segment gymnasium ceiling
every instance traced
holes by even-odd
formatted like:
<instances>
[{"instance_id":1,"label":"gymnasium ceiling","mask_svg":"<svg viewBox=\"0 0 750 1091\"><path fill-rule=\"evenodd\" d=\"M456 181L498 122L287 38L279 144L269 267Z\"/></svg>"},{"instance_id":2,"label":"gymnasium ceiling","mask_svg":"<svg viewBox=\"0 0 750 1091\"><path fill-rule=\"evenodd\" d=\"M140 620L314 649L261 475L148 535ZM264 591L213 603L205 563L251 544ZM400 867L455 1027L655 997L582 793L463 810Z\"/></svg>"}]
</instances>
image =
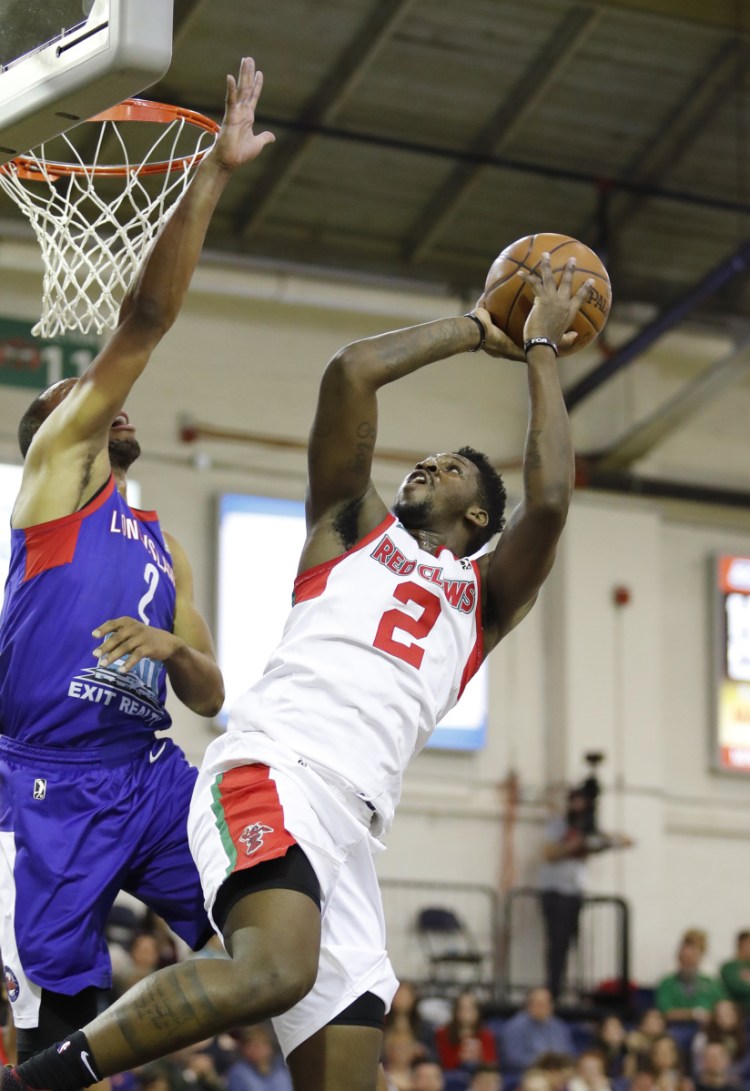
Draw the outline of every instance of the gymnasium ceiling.
<instances>
[{"instance_id":1,"label":"gymnasium ceiling","mask_svg":"<svg viewBox=\"0 0 750 1091\"><path fill-rule=\"evenodd\" d=\"M211 244L222 249L473 290L482 284L490 260L508 241L543 229L574 235L598 249L610 268L619 304L648 301L663 310L736 252L748 234L750 197L750 98L746 75L750 34L750 0L613 0L606 2L555 0L175 0L175 48L171 71L149 94L221 116L224 72L235 70L239 51L252 52L266 76L259 121L276 132L277 144L265 153L257 172L245 171L229 188L214 224ZM702 305L707 314L750 314L750 284L738 275Z\"/></svg>"},{"instance_id":2,"label":"gymnasium ceiling","mask_svg":"<svg viewBox=\"0 0 750 1091\"><path fill-rule=\"evenodd\" d=\"M381 282L475 296L494 255L509 241L543 229L574 235L596 249L610 269L618 315L648 332L650 322L720 330L739 343L750 331L750 96L747 73L750 36L750 0L175 0L174 61L165 79L145 94L221 117L225 71L236 71L240 53L252 53L266 76L258 123L275 131L277 140L257 165L233 178L214 218L208 246L224 253L298 267L314 265ZM622 364L617 349L593 361L594 378L570 396L583 401ZM4 220L15 214L4 201Z\"/></svg>"}]
</instances>

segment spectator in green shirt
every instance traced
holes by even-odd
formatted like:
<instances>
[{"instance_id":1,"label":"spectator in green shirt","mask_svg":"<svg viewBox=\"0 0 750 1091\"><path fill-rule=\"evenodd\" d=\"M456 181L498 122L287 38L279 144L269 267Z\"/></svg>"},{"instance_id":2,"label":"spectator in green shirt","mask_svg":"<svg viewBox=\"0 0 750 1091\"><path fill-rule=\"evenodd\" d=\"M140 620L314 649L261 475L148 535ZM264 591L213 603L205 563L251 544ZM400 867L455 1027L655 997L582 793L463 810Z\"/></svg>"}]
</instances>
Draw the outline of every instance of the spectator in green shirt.
<instances>
[{"instance_id":1,"label":"spectator in green shirt","mask_svg":"<svg viewBox=\"0 0 750 1091\"><path fill-rule=\"evenodd\" d=\"M720 973L723 985L730 998L740 1005L746 1014L750 1014L750 931L742 931L737 934L736 945L736 957L721 966Z\"/></svg>"},{"instance_id":2,"label":"spectator in green shirt","mask_svg":"<svg viewBox=\"0 0 750 1091\"><path fill-rule=\"evenodd\" d=\"M719 979L699 973L699 966L706 949L706 933L699 929L690 929L683 935L677 955L678 967L677 972L662 979L656 990L656 1006L664 1015L668 1022L685 1021L706 1022L716 1001L727 997Z\"/></svg>"}]
</instances>

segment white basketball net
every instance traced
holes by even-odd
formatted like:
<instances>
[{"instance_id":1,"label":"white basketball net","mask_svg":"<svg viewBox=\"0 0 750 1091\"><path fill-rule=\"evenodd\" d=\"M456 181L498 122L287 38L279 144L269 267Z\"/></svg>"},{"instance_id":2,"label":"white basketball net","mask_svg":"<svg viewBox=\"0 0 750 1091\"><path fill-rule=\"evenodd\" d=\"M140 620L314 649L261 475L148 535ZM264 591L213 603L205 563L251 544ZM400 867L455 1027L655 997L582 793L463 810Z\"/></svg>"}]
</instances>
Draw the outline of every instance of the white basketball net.
<instances>
[{"instance_id":1,"label":"white basketball net","mask_svg":"<svg viewBox=\"0 0 750 1091\"><path fill-rule=\"evenodd\" d=\"M41 247L44 267L42 316L31 332L47 339L68 331L101 333L116 326L120 302L138 270L148 248L187 187L193 169L215 141L215 132L191 129L199 134L194 152L176 154L186 125L191 125L184 117L176 117L171 123L159 127L159 135L140 162L131 164L124 137L125 124L103 120L92 160L86 165L67 134L60 137L69 149L74 170L61 181L54 164L47 162L44 145L25 154L40 178L22 179L14 161L0 170L0 187L13 199L31 224ZM106 136L119 142L123 174L108 175L106 166L96 173ZM120 192L104 196L96 190L103 177ZM164 172L150 173L156 162L164 165ZM154 182L148 191L143 182L146 175Z\"/></svg>"}]
</instances>

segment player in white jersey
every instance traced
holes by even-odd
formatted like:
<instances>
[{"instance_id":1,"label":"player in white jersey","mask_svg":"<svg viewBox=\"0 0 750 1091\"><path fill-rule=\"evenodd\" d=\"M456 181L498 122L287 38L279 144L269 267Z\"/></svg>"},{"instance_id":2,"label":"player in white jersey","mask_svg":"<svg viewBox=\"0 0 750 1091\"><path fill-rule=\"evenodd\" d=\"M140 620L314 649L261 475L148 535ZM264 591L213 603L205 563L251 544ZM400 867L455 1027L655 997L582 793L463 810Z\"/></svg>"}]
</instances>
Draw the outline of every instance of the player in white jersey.
<instances>
[{"instance_id":1,"label":"player in white jersey","mask_svg":"<svg viewBox=\"0 0 750 1091\"><path fill-rule=\"evenodd\" d=\"M397 985L386 954L382 912L373 859L398 801L403 770L489 651L526 615L550 569L570 501L574 472L572 442L556 366L557 345L571 343L569 329L591 283L572 296L570 261L557 287L546 255L539 274L525 273L536 298L525 327L525 355L495 327L481 304L468 316L450 318L360 341L341 350L325 369L309 445L308 536L301 557L290 619L262 678L235 706L227 733L208 746L188 821L192 849L201 872L207 907L231 957L226 960L194 960L152 975L72 1038L4 1076L1 1091L18 1091L21 1086L67 1091L202 1039L224 1028L273 1016L297 1091L370 1091L385 1084L379 1070L383 1016ZM530 413L524 457L524 494L494 552L469 560L503 525L504 488L485 457L469 448L424 458L404 480L391 514L370 481L380 387L445 357L482 348L492 355L527 360Z\"/></svg>"},{"instance_id":2,"label":"player in white jersey","mask_svg":"<svg viewBox=\"0 0 750 1091\"><path fill-rule=\"evenodd\" d=\"M280 644L261 678L239 701L231 713L229 749L237 744L232 731L259 732L306 760L326 781L369 802L380 833L389 828L399 798L402 775L407 761L424 746L436 723L454 704L482 661L482 643L479 565L441 547L435 556L424 550L393 514L387 514L381 523L342 556L305 571L295 582L294 605ZM450 456L462 469L472 465L466 455ZM426 469L412 474L429 480Z\"/></svg>"}]
</instances>

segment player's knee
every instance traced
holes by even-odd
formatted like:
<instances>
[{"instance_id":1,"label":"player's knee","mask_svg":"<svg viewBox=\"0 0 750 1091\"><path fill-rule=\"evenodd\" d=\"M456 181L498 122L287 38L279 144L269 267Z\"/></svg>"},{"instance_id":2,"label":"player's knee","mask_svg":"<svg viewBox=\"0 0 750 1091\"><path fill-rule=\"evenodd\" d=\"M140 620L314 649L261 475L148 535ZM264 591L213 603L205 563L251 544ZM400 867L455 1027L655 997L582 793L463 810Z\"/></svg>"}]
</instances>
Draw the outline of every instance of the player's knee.
<instances>
[{"instance_id":1,"label":"player's knee","mask_svg":"<svg viewBox=\"0 0 750 1091\"><path fill-rule=\"evenodd\" d=\"M258 1010L262 1009L269 1016L287 1011L307 995L315 982L316 970L308 964L296 965L284 960L265 959L251 967L238 962L235 966L231 988L225 995L224 999L232 1011L234 1018L241 1022L252 1022L256 1020Z\"/></svg>"},{"instance_id":2,"label":"player's knee","mask_svg":"<svg viewBox=\"0 0 750 1091\"><path fill-rule=\"evenodd\" d=\"M279 1010L287 1010L302 999L312 989L317 975L319 952L317 945L311 944L295 944L276 951L266 962L266 973L267 985L272 995L277 998L280 1005Z\"/></svg>"},{"instance_id":3,"label":"player's knee","mask_svg":"<svg viewBox=\"0 0 750 1091\"><path fill-rule=\"evenodd\" d=\"M267 985L274 1002L278 1004L278 1013L288 1010L304 998L311 990L315 982L316 975L315 968L303 965L284 965L272 967L268 972Z\"/></svg>"},{"instance_id":4,"label":"player's knee","mask_svg":"<svg viewBox=\"0 0 750 1091\"><path fill-rule=\"evenodd\" d=\"M301 933L285 942L277 936L265 937L262 944L256 943L244 948L238 945L231 951L232 961L232 991L237 998L246 997L252 1004L251 996L266 1009L275 1013L287 1010L304 997L313 988L317 975L319 952L319 942L314 934Z\"/></svg>"}]
</instances>

